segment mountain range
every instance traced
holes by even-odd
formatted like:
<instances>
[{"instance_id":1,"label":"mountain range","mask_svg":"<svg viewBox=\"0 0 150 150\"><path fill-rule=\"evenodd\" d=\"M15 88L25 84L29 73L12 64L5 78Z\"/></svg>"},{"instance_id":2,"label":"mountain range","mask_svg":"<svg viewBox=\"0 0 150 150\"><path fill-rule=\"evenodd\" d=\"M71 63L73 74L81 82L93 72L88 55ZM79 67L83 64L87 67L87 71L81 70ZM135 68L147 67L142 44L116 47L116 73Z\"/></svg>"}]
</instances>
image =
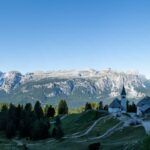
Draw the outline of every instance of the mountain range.
<instances>
[{"instance_id":1,"label":"mountain range","mask_svg":"<svg viewBox=\"0 0 150 150\"><path fill-rule=\"evenodd\" d=\"M120 93L124 84L127 92L127 98L132 101L134 100L136 102L143 97L147 95L148 97L150 94L150 80L145 77L145 76L138 73L128 72L120 72L109 69L100 71L93 70L92 68L88 70L78 70L56 71L44 72L40 71L38 72L28 73L24 75L17 71L11 71L6 73L0 72L0 102L8 103L7 102L26 104L25 103L29 102L33 103L38 100L43 104L47 104L47 103L55 105L61 99L66 99L70 107L77 107L84 104L87 102L95 101L97 102L102 101L106 104L111 102L113 98L120 96Z\"/></svg>"}]
</instances>

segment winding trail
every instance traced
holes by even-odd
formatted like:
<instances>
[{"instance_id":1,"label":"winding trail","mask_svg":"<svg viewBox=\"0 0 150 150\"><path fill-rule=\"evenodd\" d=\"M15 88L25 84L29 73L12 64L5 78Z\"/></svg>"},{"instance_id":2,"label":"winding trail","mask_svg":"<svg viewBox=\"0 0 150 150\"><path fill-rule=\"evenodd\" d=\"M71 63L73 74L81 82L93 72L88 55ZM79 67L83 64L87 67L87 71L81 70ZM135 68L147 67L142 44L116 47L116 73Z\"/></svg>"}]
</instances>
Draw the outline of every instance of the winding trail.
<instances>
[{"instance_id":1,"label":"winding trail","mask_svg":"<svg viewBox=\"0 0 150 150\"><path fill-rule=\"evenodd\" d=\"M116 128L118 131L118 127L123 123L121 122L120 122L114 126L106 131L104 134L98 137L90 138L91 140L95 140L99 139L104 138L109 135L115 132L113 131L116 131Z\"/></svg>"},{"instance_id":2,"label":"winding trail","mask_svg":"<svg viewBox=\"0 0 150 150\"><path fill-rule=\"evenodd\" d=\"M88 138L87 140L81 140L83 141L79 140L81 141L75 141L79 143L90 141L97 140L104 138L109 135L113 133L118 130L120 130L120 128L117 128L123 123L121 122L120 122L114 126L106 131L105 133L97 137Z\"/></svg>"},{"instance_id":3,"label":"winding trail","mask_svg":"<svg viewBox=\"0 0 150 150\"><path fill-rule=\"evenodd\" d=\"M97 124L98 122L104 119L108 119L112 117L111 115L106 115L108 116L101 117L94 122L83 134L82 132L74 133L74 134L63 137L65 139L74 139L82 137L90 133ZM47 141L42 140L44 141L40 140L42 141L38 141L38 143L26 143L27 146L40 145L42 143L46 143L44 144L49 143L56 141L55 139L51 139ZM13 142L14 142L18 145L23 145L24 143L22 141L18 140L13 140ZM65 119L67 116L68 115L65 115L61 117L61 120ZM53 123L52 121L51 123ZM78 134L80 135L77 135Z\"/></svg>"},{"instance_id":4,"label":"winding trail","mask_svg":"<svg viewBox=\"0 0 150 150\"><path fill-rule=\"evenodd\" d=\"M74 133L70 135L63 137L63 139L77 139L84 136L89 134L97 124L98 123L102 120L105 119L106 119L106 120L111 118L112 116L110 115L106 115L108 116L101 117L95 121L94 122L83 134L83 131L76 133ZM106 131L105 133L98 137L93 137L86 140L78 141L75 142L80 143L90 141L97 140L103 138L104 138L109 135L116 131L117 130L121 129L119 128L118 127L123 123L121 122L120 122L114 126ZM45 143L45 144L50 143L56 141L55 139L51 139L46 141L42 140L37 142L39 143L26 143L27 146L31 146L38 145ZM24 143L22 141L18 140L13 140L13 142L14 142L18 145L23 145ZM61 120L65 119L68 116L66 115L65 115L61 117ZM52 121L51 123L53 123Z\"/></svg>"},{"instance_id":5,"label":"winding trail","mask_svg":"<svg viewBox=\"0 0 150 150\"><path fill-rule=\"evenodd\" d=\"M113 116L110 115L106 115L108 116L101 117L94 122L88 129L86 129L88 130L81 134L78 133L81 133L82 132L75 133L70 136L63 137L66 138L80 138L81 137L89 134L97 124L98 122L104 119L109 119ZM79 135L78 135L76 134L79 134Z\"/></svg>"}]
</instances>

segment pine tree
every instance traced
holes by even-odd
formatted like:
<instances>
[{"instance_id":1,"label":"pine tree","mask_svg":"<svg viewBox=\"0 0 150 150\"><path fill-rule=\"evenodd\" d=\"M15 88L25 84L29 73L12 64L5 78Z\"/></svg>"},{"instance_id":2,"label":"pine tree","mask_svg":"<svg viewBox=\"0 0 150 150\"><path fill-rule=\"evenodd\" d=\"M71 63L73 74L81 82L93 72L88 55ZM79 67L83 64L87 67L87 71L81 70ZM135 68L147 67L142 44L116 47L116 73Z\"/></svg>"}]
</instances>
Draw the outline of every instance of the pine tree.
<instances>
[{"instance_id":1,"label":"pine tree","mask_svg":"<svg viewBox=\"0 0 150 150\"><path fill-rule=\"evenodd\" d=\"M17 115L17 108L14 104L10 104L8 112L8 119L7 117L8 121L8 125L9 123L9 121L12 120L13 124L15 127L16 129L17 127L17 122L18 124Z\"/></svg>"},{"instance_id":2,"label":"pine tree","mask_svg":"<svg viewBox=\"0 0 150 150\"><path fill-rule=\"evenodd\" d=\"M25 106L25 111L31 113L32 111L32 107L31 103L27 103Z\"/></svg>"},{"instance_id":3,"label":"pine tree","mask_svg":"<svg viewBox=\"0 0 150 150\"><path fill-rule=\"evenodd\" d=\"M103 104L103 102L101 100L99 103L99 108L100 110L104 109Z\"/></svg>"},{"instance_id":4,"label":"pine tree","mask_svg":"<svg viewBox=\"0 0 150 150\"><path fill-rule=\"evenodd\" d=\"M49 117L47 118L54 117L55 113L55 110L52 106L51 104L48 108L47 113L47 115L45 116Z\"/></svg>"},{"instance_id":5,"label":"pine tree","mask_svg":"<svg viewBox=\"0 0 150 150\"><path fill-rule=\"evenodd\" d=\"M134 102L132 102L132 112L136 113L137 109L137 108Z\"/></svg>"},{"instance_id":6,"label":"pine tree","mask_svg":"<svg viewBox=\"0 0 150 150\"><path fill-rule=\"evenodd\" d=\"M30 134L32 123L36 120L36 116L32 110L32 105L29 103L27 103L24 108L21 112L21 114L19 126L20 134L21 137L29 137L30 135Z\"/></svg>"},{"instance_id":7,"label":"pine tree","mask_svg":"<svg viewBox=\"0 0 150 150\"><path fill-rule=\"evenodd\" d=\"M91 104L87 102L85 106L85 111L90 110L92 110L92 108Z\"/></svg>"},{"instance_id":8,"label":"pine tree","mask_svg":"<svg viewBox=\"0 0 150 150\"><path fill-rule=\"evenodd\" d=\"M68 108L67 104L65 100L61 100L58 105L58 114L60 115L64 114L68 114Z\"/></svg>"},{"instance_id":9,"label":"pine tree","mask_svg":"<svg viewBox=\"0 0 150 150\"><path fill-rule=\"evenodd\" d=\"M5 130L7 125L8 115L8 109L7 105L3 104L5 105L2 105L2 108L0 114L0 130Z\"/></svg>"},{"instance_id":10,"label":"pine tree","mask_svg":"<svg viewBox=\"0 0 150 150\"><path fill-rule=\"evenodd\" d=\"M133 101L132 104L129 104L129 101L127 104L127 110L128 112L132 112L136 113L137 109L136 105L135 105Z\"/></svg>"},{"instance_id":11,"label":"pine tree","mask_svg":"<svg viewBox=\"0 0 150 150\"><path fill-rule=\"evenodd\" d=\"M34 112L38 120L39 119L44 117L44 115L43 110L39 101L38 100L35 104L34 108Z\"/></svg>"},{"instance_id":12,"label":"pine tree","mask_svg":"<svg viewBox=\"0 0 150 150\"><path fill-rule=\"evenodd\" d=\"M2 104L1 112L5 112L8 111L8 107L5 103L3 106Z\"/></svg>"},{"instance_id":13,"label":"pine tree","mask_svg":"<svg viewBox=\"0 0 150 150\"><path fill-rule=\"evenodd\" d=\"M104 110L108 111L108 105L105 105L104 108Z\"/></svg>"}]
</instances>

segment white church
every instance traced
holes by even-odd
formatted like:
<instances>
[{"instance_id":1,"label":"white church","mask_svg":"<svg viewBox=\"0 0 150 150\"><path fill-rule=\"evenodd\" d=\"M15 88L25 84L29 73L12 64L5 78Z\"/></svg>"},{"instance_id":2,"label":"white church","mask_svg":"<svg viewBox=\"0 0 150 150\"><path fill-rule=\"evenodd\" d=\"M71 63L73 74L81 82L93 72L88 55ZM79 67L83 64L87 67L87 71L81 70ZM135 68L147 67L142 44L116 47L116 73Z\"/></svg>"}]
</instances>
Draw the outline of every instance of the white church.
<instances>
[{"instance_id":1,"label":"white church","mask_svg":"<svg viewBox=\"0 0 150 150\"><path fill-rule=\"evenodd\" d=\"M120 100L117 98L114 99L111 104L110 104L108 109L109 113L126 113L127 111L127 106L126 91L124 85L121 93L121 100Z\"/></svg>"}]
</instances>

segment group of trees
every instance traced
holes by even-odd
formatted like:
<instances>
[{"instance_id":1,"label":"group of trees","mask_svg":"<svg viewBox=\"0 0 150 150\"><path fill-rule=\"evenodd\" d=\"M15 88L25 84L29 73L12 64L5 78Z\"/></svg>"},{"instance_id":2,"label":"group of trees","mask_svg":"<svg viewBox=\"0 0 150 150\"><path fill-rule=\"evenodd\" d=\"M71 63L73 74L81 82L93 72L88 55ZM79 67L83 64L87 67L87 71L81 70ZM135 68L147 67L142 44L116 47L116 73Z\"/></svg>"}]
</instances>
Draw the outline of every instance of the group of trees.
<instances>
[{"instance_id":1,"label":"group of trees","mask_svg":"<svg viewBox=\"0 0 150 150\"><path fill-rule=\"evenodd\" d=\"M129 104L128 100L127 103L127 112L131 112L136 113L137 112L137 108L134 102L131 103L133 104Z\"/></svg>"},{"instance_id":2,"label":"group of trees","mask_svg":"<svg viewBox=\"0 0 150 150\"><path fill-rule=\"evenodd\" d=\"M1 131L5 131L7 138L11 138L17 135L21 138L23 137L27 137L33 140L45 139L51 136L57 139L61 138L64 134L64 133L61 127L61 121L59 116L61 115L68 114L68 108L67 104L65 100L61 100L58 105L57 110L57 116L51 133L49 132L51 127L49 119L54 117L56 113L56 108L55 108L51 105L45 105L47 106L43 109L40 102L38 100L35 104L34 107L29 103L28 103L24 106L19 104L17 106L12 104L8 105L5 105L5 104L1 106L0 117L0 129ZM102 101L98 102L100 103L86 103L84 109L85 111L90 110L108 110L108 105L104 106ZM132 104L127 103L127 106L128 112L136 112L136 106L133 102Z\"/></svg>"},{"instance_id":3,"label":"group of trees","mask_svg":"<svg viewBox=\"0 0 150 150\"><path fill-rule=\"evenodd\" d=\"M104 106L102 101L98 102L100 103L92 103L94 102L90 103L88 101L85 105L85 111L90 110L106 110L107 112L108 108L108 105L106 105ZM127 112L132 112L136 113L137 109L137 108L134 102L131 103L133 104L129 104L128 100L127 103Z\"/></svg>"},{"instance_id":4,"label":"group of trees","mask_svg":"<svg viewBox=\"0 0 150 150\"><path fill-rule=\"evenodd\" d=\"M17 106L12 104L8 105L2 105L0 113L0 129L1 131L5 131L7 137L10 138L11 138L17 135L21 138L23 137L27 137L33 140L35 140L44 139L49 137L52 136L56 138L63 136L63 132L61 128L60 118L56 118L55 129L54 127L53 135L50 135L49 128L50 130L50 123L49 118L54 117L55 113L55 108L51 106L53 105L47 106L46 105L45 111L42 107L40 102L38 100L33 107L30 103L28 103L24 106L19 104ZM58 114L64 114L68 113L68 107L66 101L62 100L61 100L58 107Z\"/></svg>"},{"instance_id":5,"label":"group of trees","mask_svg":"<svg viewBox=\"0 0 150 150\"><path fill-rule=\"evenodd\" d=\"M104 106L102 101L98 102L100 103L92 103L94 102L90 103L88 101L85 105L85 111L90 110L106 110L107 112L108 108L108 105L106 105Z\"/></svg>"},{"instance_id":6,"label":"group of trees","mask_svg":"<svg viewBox=\"0 0 150 150\"><path fill-rule=\"evenodd\" d=\"M49 137L49 132L50 124L48 116L49 117L53 117L55 113L55 109L51 106L50 105L46 114L45 114L43 110L39 101L37 101L34 106L34 108L31 107L33 106L29 103L28 102L25 106L21 105L16 106L12 104L8 105L10 106L4 105L3 104L0 114L0 130L6 131L5 132L7 137L10 138L11 138L17 134L15 133L19 133L19 136L22 137L28 137L34 140L41 139L43 139ZM54 113L49 113L49 112L53 112Z\"/></svg>"}]
</instances>

